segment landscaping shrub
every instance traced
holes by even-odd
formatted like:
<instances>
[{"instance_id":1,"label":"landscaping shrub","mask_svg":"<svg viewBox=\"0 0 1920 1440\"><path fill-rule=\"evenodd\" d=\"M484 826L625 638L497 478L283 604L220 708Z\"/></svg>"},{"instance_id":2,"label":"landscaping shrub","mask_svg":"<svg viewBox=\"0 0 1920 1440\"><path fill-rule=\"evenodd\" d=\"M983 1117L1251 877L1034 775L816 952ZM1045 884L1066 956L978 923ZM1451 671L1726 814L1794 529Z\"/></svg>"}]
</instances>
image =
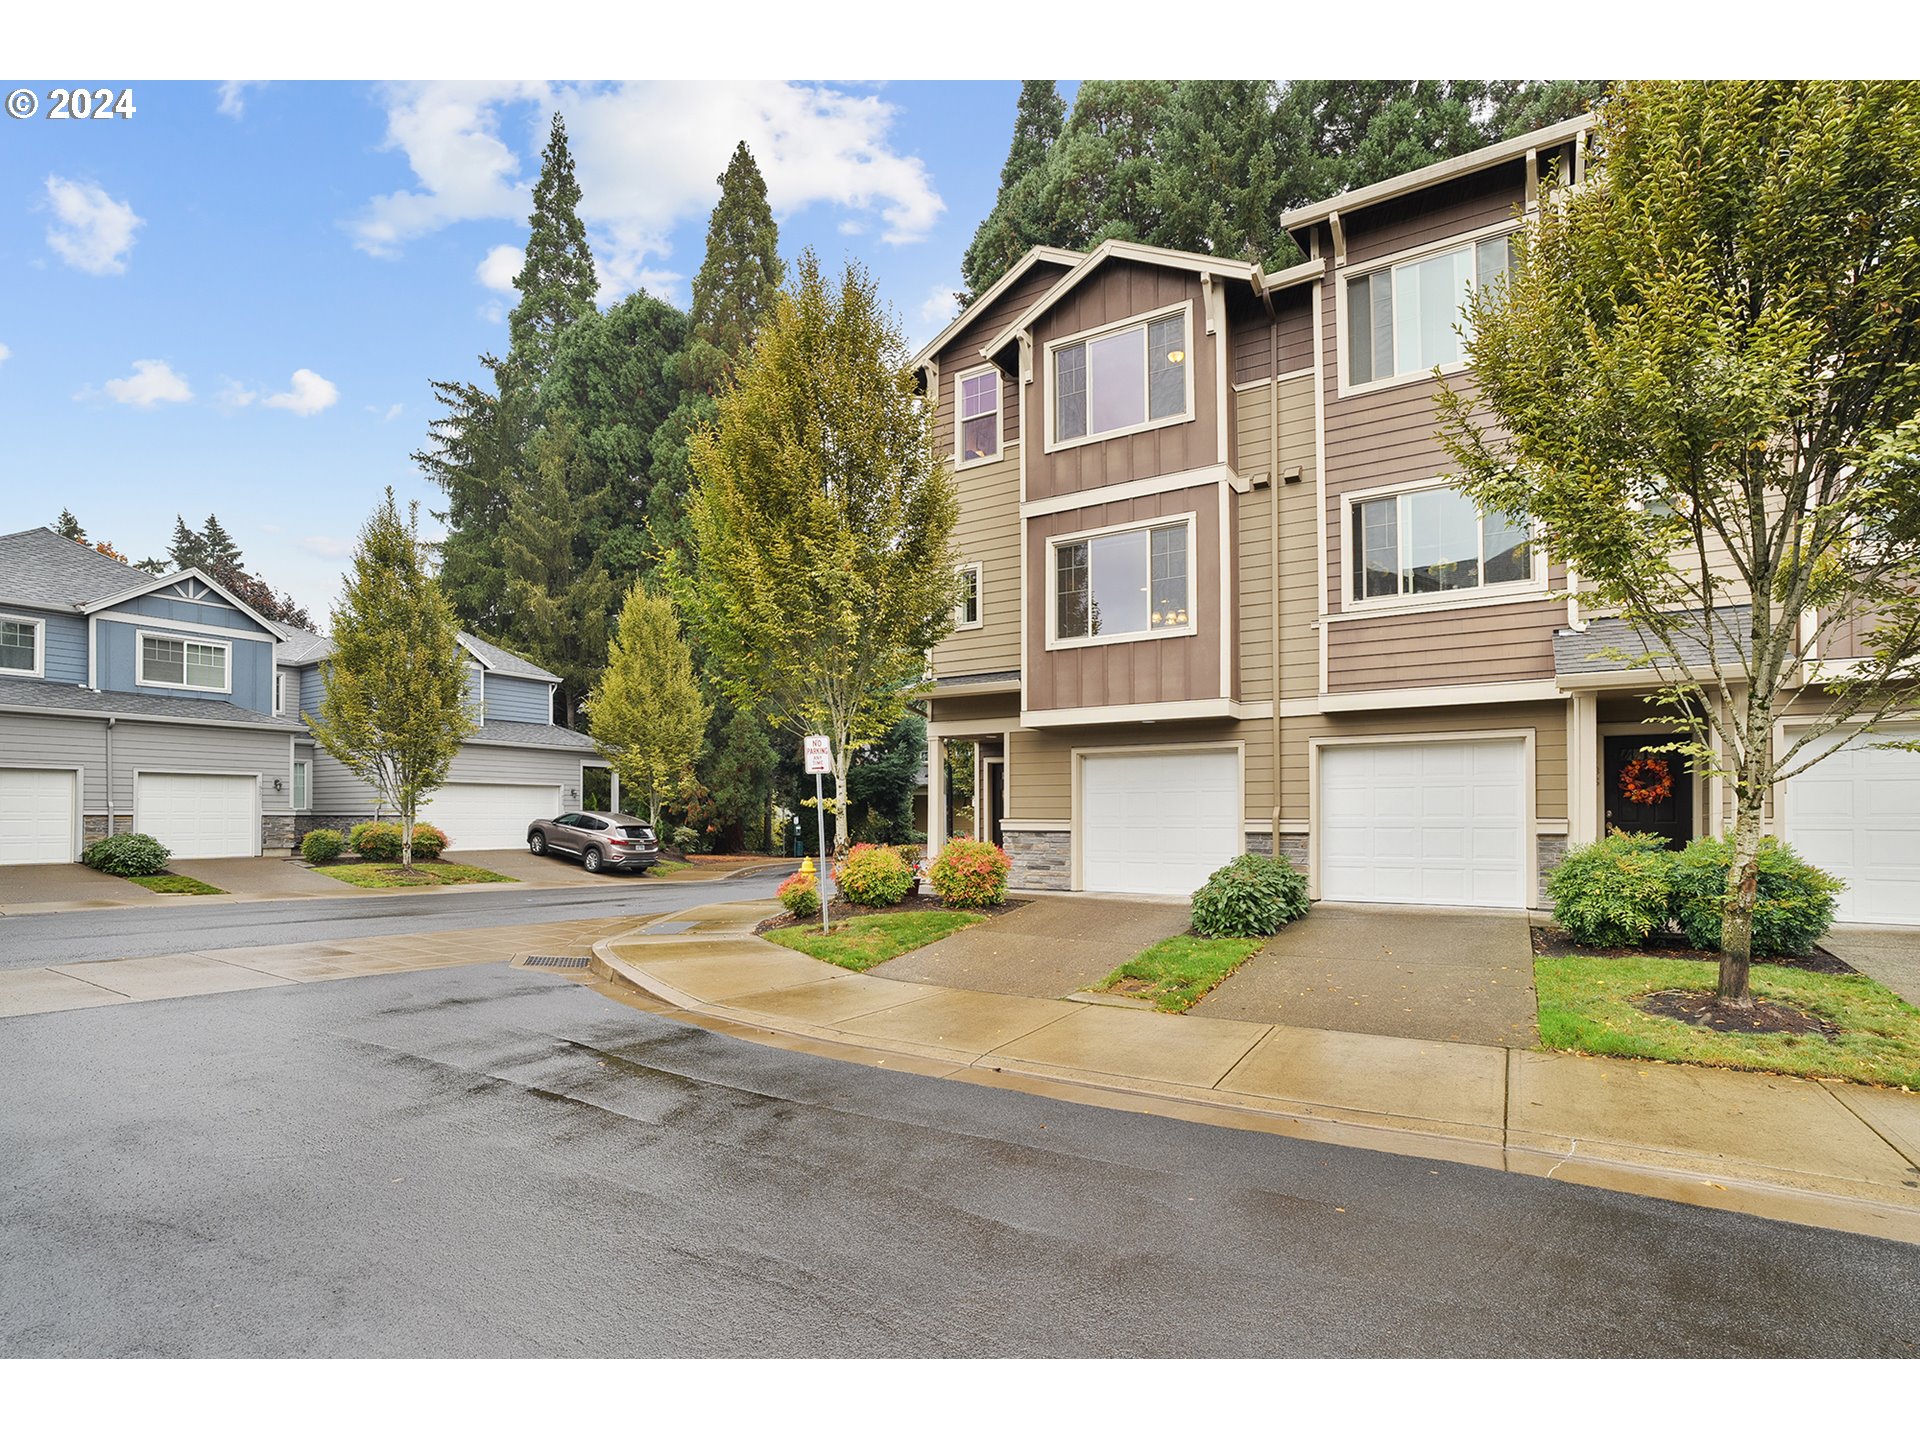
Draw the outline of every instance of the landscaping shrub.
<instances>
[{"instance_id":1,"label":"landscaping shrub","mask_svg":"<svg viewBox=\"0 0 1920 1440\"><path fill-rule=\"evenodd\" d=\"M980 908L1005 902L1010 859L999 847L983 841L953 839L943 846L929 870L929 881L935 893L945 905L957 908Z\"/></svg>"},{"instance_id":2,"label":"landscaping shrub","mask_svg":"<svg viewBox=\"0 0 1920 1440\"><path fill-rule=\"evenodd\" d=\"M364 861L379 863L395 863L401 859L402 833L398 823L382 822L366 822L355 826L351 834L352 847Z\"/></svg>"},{"instance_id":3,"label":"landscaping shrub","mask_svg":"<svg viewBox=\"0 0 1920 1440\"><path fill-rule=\"evenodd\" d=\"M361 842L367 832L380 822L370 821L362 821L352 826L347 833L346 842L348 850L358 854L362 853Z\"/></svg>"},{"instance_id":4,"label":"landscaping shrub","mask_svg":"<svg viewBox=\"0 0 1920 1440\"><path fill-rule=\"evenodd\" d=\"M309 864L322 865L332 863L342 854L346 846L345 838L336 830L325 828L317 828L306 833L301 843L301 854Z\"/></svg>"},{"instance_id":5,"label":"landscaping shrub","mask_svg":"<svg viewBox=\"0 0 1920 1440\"><path fill-rule=\"evenodd\" d=\"M137 833L106 836L87 845L81 855L82 863L104 873L127 878L151 876L163 872L170 855L169 849L151 836Z\"/></svg>"},{"instance_id":6,"label":"landscaping shrub","mask_svg":"<svg viewBox=\"0 0 1920 1440\"><path fill-rule=\"evenodd\" d=\"M1758 854L1758 892L1753 921L1752 951L1758 955L1806 955L1832 924L1837 898L1845 883L1803 860L1795 851L1771 837L1762 838ZM1715 950L1720 947L1724 899L1732 856L1730 840L1696 839L1671 863L1670 914L1673 923L1696 948Z\"/></svg>"},{"instance_id":7,"label":"landscaping shrub","mask_svg":"<svg viewBox=\"0 0 1920 1440\"><path fill-rule=\"evenodd\" d=\"M1615 831L1594 844L1572 847L1546 883L1555 921L1577 944L1600 947L1628 947L1643 944L1649 935L1665 927L1668 915L1670 878L1675 858L1659 836Z\"/></svg>"},{"instance_id":8,"label":"landscaping shrub","mask_svg":"<svg viewBox=\"0 0 1920 1440\"><path fill-rule=\"evenodd\" d=\"M863 906L882 907L898 904L913 886L913 870L898 851L887 846L872 844L857 844L850 850L846 859L834 869L833 874L840 891L850 902Z\"/></svg>"},{"instance_id":9,"label":"landscaping shrub","mask_svg":"<svg viewBox=\"0 0 1920 1440\"><path fill-rule=\"evenodd\" d=\"M1192 924L1200 935L1215 938L1248 938L1272 935L1288 923L1305 915L1310 907L1306 880L1283 858L1247 854L1238 857L1212 873L1192 898Z\"/></svg>"},{"instance_id":10,"label":"landscaping shrub","mask_svg":"<svg viewBox=\"0 0 1920 1440\"><path fill-rule=\"evenodd\" d=\"M412 846L414 859L436 860L450 841L446 833L438 828L424 823L416 823L413 833Z\"/></svg>"},{"instance_id":11,"label":"landscaping shrub","mask_svg":"<svg viewBox=\"0 0 1920 1440\"><path fill-rule=\"evenodd\" d=\"M776 897L789 913L797 918L806 919L817 915L820 910L819 894L813 877L805 874L796 873L781 884L776 891Z\"/></svg>"},{"instance_id":12,"label":"landscaping shrub","mask_svg":"<svg viewBox=\"0 0 1920 1440\"><path fill-rule=\"evenodd\" d=\"M700 847L701 837L699 832L690 826L681 825L671 828L671 846L685 854L695 853Z\"/></svg>"}]
</instances>

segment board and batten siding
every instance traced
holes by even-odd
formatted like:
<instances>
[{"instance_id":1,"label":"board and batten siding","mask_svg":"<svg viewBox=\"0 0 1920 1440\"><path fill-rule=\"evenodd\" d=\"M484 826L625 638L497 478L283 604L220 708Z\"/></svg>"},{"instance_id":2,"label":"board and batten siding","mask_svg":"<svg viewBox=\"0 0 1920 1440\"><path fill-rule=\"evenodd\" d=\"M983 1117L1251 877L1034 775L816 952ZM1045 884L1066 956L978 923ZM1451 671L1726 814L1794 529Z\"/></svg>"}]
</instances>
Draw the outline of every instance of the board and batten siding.
<instances>
[{"instance_id":1,"label":"board and batten siding","mask_svg":"<svg viewBox=\"0 0 1920 1440\"><path fill-rule=\"evenodd\" d=\"M932 357L939 367L939 388L934 407L935 438L940 451L957 460L955 420L959 374L987 364L979 351L1044 295L1066 272L1065 266L1042 260L990 305L983 308ZM1018 377L1003 371L1001 378L1002 451L1021 439Z\"/></svg>"},{"instance_id":2,"label":"board and batten siding","mask_svg":"<svg viewBox=\"0 0 1920 1440\"><path fill-rule=\"evenodd\" d=\"M88 681L87 650L87 621L82 616L34 610L0 604L0 611L40 621L43 627L43 678L51 682L85 685Z\"/></svg>"},{"instance_id":3,"label":"board and batten siding","mask_svg":"<svg viewBox=\"0 0 1920 1440\"><path fill-rule=\"evenodd\" d=\"M106 801L105 758L105 718L0 713L0 768L84 770L82 808L86 814L105 814Z\"/></svg>"},{"instance_id":4,"label":"board and batten siding","mask_svg":"<svg viewBox=\"0 0 1920 1440\"><path fill-rule=\"evenodd\" d=\"M1020 537L1018 448L996 462L969 467L951 476L959 511L952 542L957 562L981 566L981 626L955 630L933 648L933 670L936 675L951 676L1016 671L1020 668L1020 620L1022 604L1019 549Z\"/></svg>"},{"instance_id":5,"label":"board and batten siding","mask_svg":"<svg viewBox=\"0 0 1920 1440\"><path fill-rule=\"evenodd\" d=\"M548 682L488 673L484 685L486 718L492 720L514 721L545 724L552 721L552 707Z\"/></svg>"},{"instance_id":6,"label":"board and batten siding","mask_svg":"<svg viewBox=\"0 0 1920 1440\"><path fill-rule=\"evenodd\" d=\"M170 629L163 618L138 622L98 619L94 623L99 653L96 658L96 682L100 689L189 698L217 697L261 714L272 714L273 643L264 637L252 638L238 633L210 636L202 632ZM198 642L217 640L231 645L229 681L231 692L213 692L175 686L136 683L140 639L142 633Z\"/></svg>"}]
</instances>

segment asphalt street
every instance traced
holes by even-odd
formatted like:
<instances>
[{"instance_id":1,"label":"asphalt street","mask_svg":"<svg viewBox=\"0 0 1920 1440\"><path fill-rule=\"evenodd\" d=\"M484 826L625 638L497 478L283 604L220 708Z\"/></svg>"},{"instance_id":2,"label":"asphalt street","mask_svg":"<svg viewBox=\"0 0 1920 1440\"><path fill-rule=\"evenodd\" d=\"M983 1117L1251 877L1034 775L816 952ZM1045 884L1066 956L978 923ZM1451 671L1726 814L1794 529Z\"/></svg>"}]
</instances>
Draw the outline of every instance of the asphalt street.
<instances>
[{"instance_id":1,"label":"asphalt street","mask_svg":"<svg viewBox=\"0 0 1920 1440\"><path fill-rule=\"evenodd\" d=\"M0 1020L0 1353L7 1355L1141 1355L1914 1355L1920 1339L1920 1248L1520 1177L1075 1105L761 1047L634 1010L568 981L500 966L473 966Z\"/></svg>"},{"instance_id":2,"label":"asphalt street","mask_svg":"<svg viewBox=\"0 0 1920 1440\"><path fill-rule=\"evenodd\" d=\"M0 969L250 946L429 932L672 911L716 901L771 896L784 873L771 871L736 879L682 883L609 876L605 885L547 889L463 891L456 888L420 893L171 908L136 906L35 915L0 916Z\"/></svg>"}]
</instances>

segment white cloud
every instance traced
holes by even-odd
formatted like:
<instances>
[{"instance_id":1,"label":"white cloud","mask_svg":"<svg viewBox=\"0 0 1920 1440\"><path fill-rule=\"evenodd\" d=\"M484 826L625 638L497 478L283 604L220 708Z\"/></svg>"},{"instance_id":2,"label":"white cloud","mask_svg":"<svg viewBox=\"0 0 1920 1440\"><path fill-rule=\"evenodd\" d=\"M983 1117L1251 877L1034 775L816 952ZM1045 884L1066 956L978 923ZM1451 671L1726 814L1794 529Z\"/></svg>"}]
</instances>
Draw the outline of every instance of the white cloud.
<instances>
[{"instance_id":1,"label":"white cloud","mask_svg":"<svg viewBox=\"0 0 1920 1440\"><path fill-rule=\"evenodd\" d=\"M262 404L267 407L284 409L302 416L311 416L331 407L339 398L338 387L311 370L302 368L292 373L290 390L266 397Z\"/></svg>"},{"instance_id":2,"label":"white cloud","mask_svg":"<svg viewBox=\"0 0 1920 1440\"><path fill-rule=\"evenodd\" d=\"M368 413L381 417L383 423L392 421L400 416L403 411L404 407L401 403L394 403L386 407L370 404L364 407Z\"/></svg>"},{"instance_id":3,"label":"white cloud","mask_svg":"<svg viewBox=\"0 0 1920 1440\"><path fill-rule=\"evenodd\" d=\"M244 115L247 90L262 87L270 82L262 81L227 80L218 83L217 111L222 115L237 120Z\"/></svg>"},{"instance_id":4,"label":"white cloud","mask_svg":"<svg viewBox=\"0 0 1920 1440\"><path fill-rule=\"evenodd\" d=\"M476 278L487 288L505 293L513 293L515 277L523 267L525 260L525 250L509 244L502 244L492 247L476 268Z\"/></svg>"},{"instance_id":5,"label":"white cloud","mask_svg":"<svg viewBox=\"0 0 1920 1440\"><path fill-rule=\"evenodd\" d=\"M160 403L184 403L194 397L185 377L177 373L164 361L143 358L133 363L133 374L129 377L110 379L102 387L107 396L117 402L149 410ZM94 392L83 390L77 398L85 398Z\"/></svg>"},{"instance_id":6,"label":"white cloud","mask_svg":"<svg viewBox=\"0 0 1920 1440\"><path fill-rule=\"evenodd\" d=\"M929 292L918 309L914 344L918 344L937 335L958 312L957 283L936 284Z\"/></svg>"},{"instance_id":7,"label":"white cloud","mask_svg":"<svg viewBox=\"0 0 1920 1440\"><path fill-rule=\"evenodd\" d=\"M259 398L259 391L248 387L238 380L227 380L215 398L216 405L223 409L237 409L247 407Z\"/></svg>"},{"instance_id":8,"label":"white cloud","mask_svg":"<svg viewBox=\"0 0 1920 1440\"><path fill-rule=\"evenodd\" d=\"M50 175L44 185L56 223L47 229L47 244L70 266L96 275L121 274L127 269L126 258L135 241L135 232L145 223L126 202L112 199L101 186Z\"/></svg>"},{"instance_id":9,"label":"white cloud","mask_svg":"<svg viewBox=\"0 0 1920 1440\"><path fill-rule=\"evenodd\" d=\"M821 203L846 209L853 224L877 224L886 243L923 240L945 208L921 159L895 151L889 137L898 109L880 96L817 85L775 82L703 83L652 82L590 87L439 82L390 88L386 145L404 153L416 177L415 187L375 197L349 225L359 247L373 254L394 254L409 240L461 221L524 219L549 112L565 114L605 299L643 285L664 290L681 276L660 267L674 227L690 217L706 215L717 198L716 181L738 140L745 140L763 171L775 215L789 215Z\"/></svg>"},{"instance_id":10,"label":"white cloud","mask_svg":"<svg viewBox=\"0 0 1920 1440\"><path fill-rule=\"evenodd\" d=\"M4 364L11 357L12 353L9 347L3 343L0 343L0 364Z\"/></svg>"}]
</instances>

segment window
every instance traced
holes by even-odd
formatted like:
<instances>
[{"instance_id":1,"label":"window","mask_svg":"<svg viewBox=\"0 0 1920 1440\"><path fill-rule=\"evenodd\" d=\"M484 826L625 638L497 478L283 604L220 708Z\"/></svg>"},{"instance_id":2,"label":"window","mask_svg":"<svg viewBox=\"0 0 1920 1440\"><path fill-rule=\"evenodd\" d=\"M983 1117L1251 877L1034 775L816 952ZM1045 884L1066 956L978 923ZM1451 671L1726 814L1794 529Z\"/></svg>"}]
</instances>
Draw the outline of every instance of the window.
<instances>
[{"instance_id":1,"label":"window","mask_svg":"<svg viewBox=\"0 0 1920 1440\"><path fill-rule=\"evenodd\" d=\"M1060 641L1129 638L1190 631L1189 522L1178 522L1055 542L1053 549L1055 620L1054 638Z\"/></svg>"},{"instance_id":2,"label":"window","mask_svg":"<svg viewBox=\"0 0 1920 1440\"><path fill-rule=\"evenodd\" d=\"M1186 309L1105 333L1051 348L1054 398L1053 435L1056 442L1067 443L1137 430L1165 421L1183 419L1189 414Z\"/></svg>"},{"instance_id":3,"label":"window","mask_svg":"<svg viewBox=\"0 0 1920 1440\"><path fill-rule=\"evenodd\" d=\"M284 693L285 685L285 677L284 672L276 670L274 678L274 685L273 708L276 715L285 713Z\"/></svg>"},{"instance_id":4,"label":"window","mask_svg":"<svg viewBox=\"0 0 1920 1440\"><path fill-rule=\"evenodd\" d=\"M41 622L12 618L0 618L0 671L39 675L42 669L41 648L43 626Z\"/></svg>"},{"instance_id":5,"label":"window","mask_svg":"<svg viewBox=\"0 0 1920 1440\"><path fill-rule=\"evenodd\" d=\"M1510 235L1504 234L1355 277L1347 282L1348 384L1356 386L1459 364L1462 360L1461 309L1474 287L1488 285L1506 273L1511 259Z\"/></svg>"},{"instance_id":6,"label":"window","mask_svg":"<svg viewBox=\"0 0 1920 1440\"><path fill-rule=\"evenodd\" d=\"M184 688L225 691L229 689L227 678L228 646L220 643L204 643L144 634L140 637L140 647L137 684L175 686Z\"/></svg>"},{"instance_id":7,"label":"window","mask_svg":"<svg viewBox=\"0 0 1920 1440\"><path fill-rule=\"evenodd\" d=\"M1430 595L1523 583L1532 580L1532 540L1527 524L1496 512L1482 515L1468 498L1450 488L1434 487L1356 502L1351 509L1354 600Z\"/></svg>"},{"instance_id":8,"label":"window","mask_svg":"<svg viewBox=\"0 0 1920 1440\"><path fill-rule=\"evenodd\" d=\"M960 597L955 605L954 624L956 629L978 628L982 623L981 566L977 563L970 563L960 567L959 573L961 584Z\"/></svg>"},{"instance_id":9,"label":"window","mask_svg":"<svg viewBox=\"0 0 1920 1440\"><path fill-rule=\"evenodd\" d=\"M960 376L958 383L958 462L962 465L995 458L1000 452L1000 414L1001 380L998 369L989 369Z\"/></svg>"},{"instance_id":10,"label":"window","mask_svg":"<svg viewBox=\"0 0 1920 1440\"><path fill-rule=\"evenodd\" d=\"M292 802L295 811L308 809L309 771L309 761L296 760L293 765L292 782Z\"/></svg>"}]
</instances>

